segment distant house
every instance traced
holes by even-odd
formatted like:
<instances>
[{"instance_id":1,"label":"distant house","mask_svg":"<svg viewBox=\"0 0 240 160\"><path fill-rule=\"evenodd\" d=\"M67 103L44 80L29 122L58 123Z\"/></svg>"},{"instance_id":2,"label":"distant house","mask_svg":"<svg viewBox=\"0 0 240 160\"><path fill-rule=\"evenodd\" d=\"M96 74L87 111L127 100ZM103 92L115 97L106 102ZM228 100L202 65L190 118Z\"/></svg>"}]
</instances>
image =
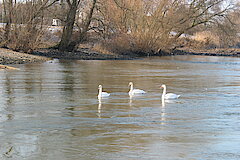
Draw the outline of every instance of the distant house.
<instances>
[{"instance_id":1,"label":"distant house","mask_svg":"<svg viewBox=\"0 0 240 160\"><path fill-rule=\"evenodd\" d=\"M59 19L52 19L52 26L61 26L61 20Z\"/></svg>"}]
</instances>

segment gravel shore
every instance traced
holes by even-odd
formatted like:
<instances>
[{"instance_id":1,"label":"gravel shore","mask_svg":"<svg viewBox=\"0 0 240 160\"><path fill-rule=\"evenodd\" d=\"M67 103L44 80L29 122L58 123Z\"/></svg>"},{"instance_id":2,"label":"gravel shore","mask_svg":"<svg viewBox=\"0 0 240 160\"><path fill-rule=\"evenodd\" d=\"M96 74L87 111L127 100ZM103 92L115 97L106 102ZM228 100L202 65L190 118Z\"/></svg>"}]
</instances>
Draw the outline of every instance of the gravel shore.
<instances>
[{"instance_id":1,"label":"gravel shore","mask_svg":"<svg viewBox=\"0 0 240 160\"><path fill-rule=\"evenodd\" d=\"M4 64L2 65L9 64L22 64L27 63L44 62L50 60L50 58L42 56L33 55L19 52L16 52L8 49L0 48L0 64Z\"/></svg>"},{"instance_id":2,"label":"gravel shore","mask_svg":"<svg viewBox=\"0 0 240 160\"><path fill-rule=\"evenodd\" d=\"M139 58L137 55L130 55L132 56L127 55L107 54L103 54L95 52L93 52L87 49L82 49L76 52L59 52L58 50L50 49L43 49L36 51L31 54L29 54L18 52L13 51L8 49L0 48L0 64L4 65L9 64L20 64L29 63L44 62L53 59L53 58L69 60L129 60ZM169 55L195 55L214 56L225 56L240 57L240 49L220 49L204 50L200 50L184 48L182 49L175 50L172 54L166 54Z\"/></svg>"},{"instance_id":3,"label":"gravel shore","mask_svg":"<svg viewBox=\"0 0 240 160\"><path fill-rule=\"evenodd\" d=\"M6 65L7 64L20 64L29 63L44 62L55 58L59 59L72 60L124 60L135 59L138 57L136 56L121 55L111 54L103 54L95 52L93 52L87 49L81 49L80 51L72 52L59 52L58 50L50 49L40 49L30 54L29 54L18 52L13 51L8 49L0 48L0 64Z\"/></svg>"}]
</instances>

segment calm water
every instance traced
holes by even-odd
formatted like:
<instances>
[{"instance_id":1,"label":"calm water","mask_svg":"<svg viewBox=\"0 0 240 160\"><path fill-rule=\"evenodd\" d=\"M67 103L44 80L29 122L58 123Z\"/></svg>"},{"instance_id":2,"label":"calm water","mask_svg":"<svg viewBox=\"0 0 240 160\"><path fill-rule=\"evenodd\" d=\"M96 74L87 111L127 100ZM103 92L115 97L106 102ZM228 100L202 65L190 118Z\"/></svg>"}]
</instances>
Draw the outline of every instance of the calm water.
<instances>
[{"instance_id":1,"label":"calm water","mask_svg":"<svg viewBox=\"0 0 240 160\"><path fill-rule=\"evenodd\" d=\"M231 160L240 159L240 58L235 58L188 56L177 56L173 57L152 58L140 60L114 61L70 61L60 62L56 61L37 64L16 65L21 71L0 71L0 159L33 160L75 160L79 159L90 160L135 160L139 159L146 160L201 160L205 159L212 160ZM166 101L163 105L160 98L162 91L159 87L163 83L167 85L167 91L182 95L179 100L172 101ZM134 82L134 87L147 91L146 95L128 99L128 85L130 81ZM104 89L112 94L108 99L103 99L100 105L97 99L98 84L103 84Z\"/></svg>"}]
</instances>

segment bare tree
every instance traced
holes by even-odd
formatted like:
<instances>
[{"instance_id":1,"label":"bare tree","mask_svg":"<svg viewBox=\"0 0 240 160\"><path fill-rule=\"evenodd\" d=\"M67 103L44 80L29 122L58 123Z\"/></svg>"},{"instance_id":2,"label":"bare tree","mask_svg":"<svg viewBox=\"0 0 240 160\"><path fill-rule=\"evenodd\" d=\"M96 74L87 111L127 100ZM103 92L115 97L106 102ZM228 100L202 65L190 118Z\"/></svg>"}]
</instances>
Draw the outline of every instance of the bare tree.
<instances>
[{"instance_id":1,"label":"bare tree","mask_svg":"<svg viewBox=\"0 0 240 160\"><path fill-rule=\"evenodd\" d=\"M6 46L6 45L9 39L9 36L11 28L12 19L13 13L13 0L3 0L4 12L5 21L6 23L5 28L5 32L4 36L5 42L2 44L5 48Z\"/></svg>"},{"instance_id":2,"label":"bare tree","mask_svg":"<svg viewBox=\"0 0 240 160\"><path fill-rule=\"evenodd\" d=\"M174 48L176 40L183 34L196 27L204 24L213 23L226 16L231 9L231 5L226 6L222 5L225 1L225 0L179 0L151 0L147 1L143 0L111 0L113 1L108 3L110 7L106 11L106 19L114 29L114 34L118 35L122 35L128 32L128 36L125 36L129 42L129 46L126 46L126 48L130 48L131 51L136 52L141 54L158 53L164 50L168 52ZM113 15L108 15L108 13L113 13L117 13Z\"/></svg>"},{"instance_id":3,"label":"bare tree","mask_svg":"<svg viewBox=\"0 0 240 160\"><path fill-rule=\"evenodd\" d=\"M224 47L224 48L236 46L240 41L240 35L239 37L240 29L240 19L239 21L240 12L238 6L234 11L230 12L226 17L226 18L212 26L211 31L217 35L218 35L219 39L219 42L220 46L218 47Z\"/></svg>"},{"instance_id":4,"label":"bare tree","mask_svg":"<svg viewBox=\"0 0 240 160\"><path fill-rule=\"evenodd\" d=\"M58 47L60 51L73 51L76 47L77 45L83 41L86 36L87 33L90 29L90 25L93 19L94 10L96 6L97 0L92 0L92 4L89 9L86 18L85 16L79 25L76 21L76 16L78 9L81 9L82 6L80 6L80 8L78 8L80 4L81 0L73 0L72 2L68 1L67 1L69 6L69 10L65 21L65 25L63 31L62 37ZM74 25L75 23L77 27L78 25L78 31L75 39L71 38L73 37L73 31Z\"/></svg>"},{"instance_id":5,"label":"bare tree","mask_svg":"<svg viewBox=\"0 0 240 160\"><path fill-rule=\"evenodd\" d=\"M60 51L64 51L68 50L69 45L71 41L73 31L75 20L76 15L78 7L81 1L82 0L72 0L72 2L69 0L67 0L68 8L69 6L65 22L65 25L64 25L62 37L58 47Z\"/></svg>"},{"instance_id":6,"label":"bare tree","mask_svg":"<svg viewBox=\"0 0 240 160\"><path fill-rule=\"evenodd\" d=\"M55 0L51 1L49 0L37 1L39 0L23 1L19 2L15 0L16 1L10 0L4 0L4 9L6 21L4 42L2 42L2 46L4 46L15 50L19 50L23 51L28 52L32 51L41 41L41 37L43 33L42 31L43 27L42 26L44 17L44 13L45 9L51 6L56 2L59 0Z\"/></svg>"}]
</instances>

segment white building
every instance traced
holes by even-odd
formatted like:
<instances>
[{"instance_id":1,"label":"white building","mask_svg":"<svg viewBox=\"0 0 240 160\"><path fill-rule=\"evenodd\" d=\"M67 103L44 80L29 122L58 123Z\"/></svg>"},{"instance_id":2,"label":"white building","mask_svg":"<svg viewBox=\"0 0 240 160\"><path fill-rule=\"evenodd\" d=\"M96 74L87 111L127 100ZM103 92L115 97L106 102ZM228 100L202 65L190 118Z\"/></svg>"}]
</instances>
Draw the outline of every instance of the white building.
<instances>
[{"instance_id":1,"label":"white building","mask_svg":"<svg viewBox=\"0 0 240 160\"><path fill-rule=\"evenodd\" d=\"M61 26L61 20L57 19L52 19L52 26Z\"/></svg>"}]
</instances>

